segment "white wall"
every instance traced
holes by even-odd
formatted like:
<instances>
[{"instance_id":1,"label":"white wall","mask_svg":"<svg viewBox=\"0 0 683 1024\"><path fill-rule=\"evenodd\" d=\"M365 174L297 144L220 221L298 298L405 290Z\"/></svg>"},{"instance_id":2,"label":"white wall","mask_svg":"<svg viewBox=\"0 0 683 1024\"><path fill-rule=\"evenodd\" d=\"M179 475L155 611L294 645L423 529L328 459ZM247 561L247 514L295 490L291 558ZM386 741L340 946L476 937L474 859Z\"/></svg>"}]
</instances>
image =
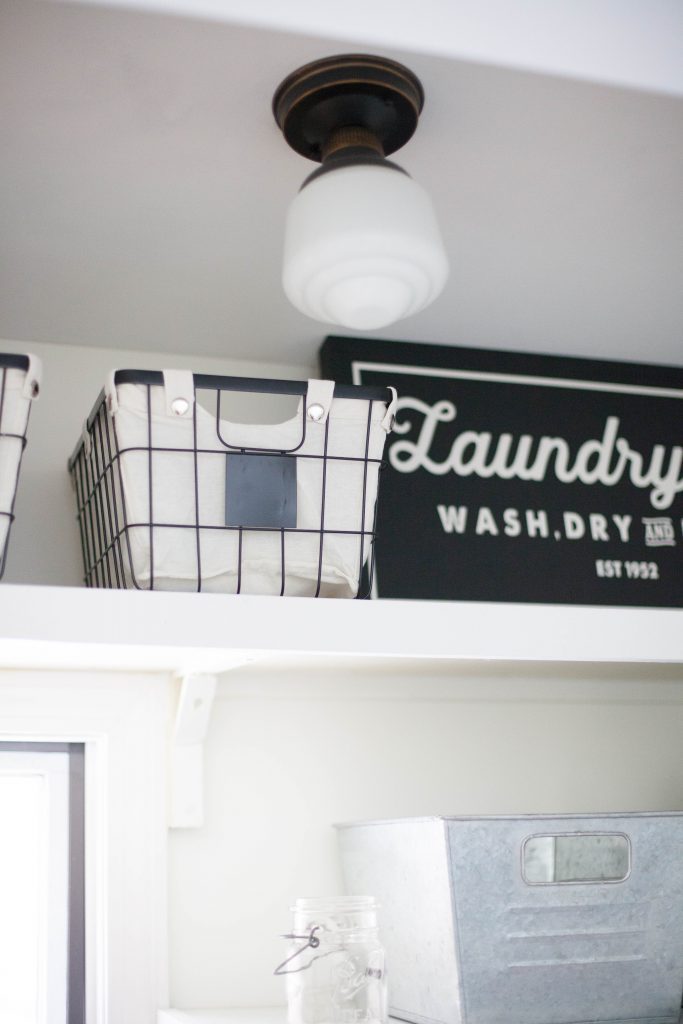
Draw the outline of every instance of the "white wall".
<instances>
[{"instance_id":1,"label":"white wall","mask_svg":"<svg viewBox=\"0 0 683 1024\"><path fill-rule=\"evenodd\" d=\"M257 664L223 676L206 746L206 827L170 833L170 968L172 1005L183 1007L275 1005L284 1001L284 982L271 973L283 955L281 935L290 925L289 907L296 896L334 894L342 890L333 823L374 818L463 813L569 812L683 809L680 738L683 727L683 671L681 667L543 665L349 662L336 667L318 660L294 660L284 665Z\"/></svg>"},{"instance_id":2,"label":"white wall","mask_svg":"<svg viewBox=\"0 0 683 1024\"><path fill-rule=\"evenodd\" d=\"M304 379L317 373L314 368L242 362L198 356L163 355L156 353L33 343L0 339L0 352L35 353L43 361L43 384L40 399L34 403L29 424L28 441L22 465L4 582L64 585L81 585L83 574L75 499L67 469L67 461L80 437L83 425L104 384L107 373L114 368L160 369L165 368L188 368L196 372L291 379Z\"/></svg>"}]
</instances>

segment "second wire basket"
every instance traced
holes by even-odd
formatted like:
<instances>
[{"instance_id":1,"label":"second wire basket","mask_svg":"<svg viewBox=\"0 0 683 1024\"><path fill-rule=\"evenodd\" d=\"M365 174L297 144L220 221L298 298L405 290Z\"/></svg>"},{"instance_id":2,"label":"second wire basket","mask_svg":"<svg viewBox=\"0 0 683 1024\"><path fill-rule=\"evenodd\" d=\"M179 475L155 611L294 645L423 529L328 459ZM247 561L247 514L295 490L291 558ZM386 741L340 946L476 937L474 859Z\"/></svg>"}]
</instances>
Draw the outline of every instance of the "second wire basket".
<instances>
[{"instance_id":1,"label":"second wire basket","mask_svg":"<svg viewBox=\"0 0 683 1024\"><path fill-rule=\"evenodd\" d=\"M27 440L28 421L33 400L38 397L40 389L41 363L35 356L26 354L0 354L0 578L2 578L6 562L10 529L13 521L16 494L22 459Z\"/></svg>"}]
</instances>

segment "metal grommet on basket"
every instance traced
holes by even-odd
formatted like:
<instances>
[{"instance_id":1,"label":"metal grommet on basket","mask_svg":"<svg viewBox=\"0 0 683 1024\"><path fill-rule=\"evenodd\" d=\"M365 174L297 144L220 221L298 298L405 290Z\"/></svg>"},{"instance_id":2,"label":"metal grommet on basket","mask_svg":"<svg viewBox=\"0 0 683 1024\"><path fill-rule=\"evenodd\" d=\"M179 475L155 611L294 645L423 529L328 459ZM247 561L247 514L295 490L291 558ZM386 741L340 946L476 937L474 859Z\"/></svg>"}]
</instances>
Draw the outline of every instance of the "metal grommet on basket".
<instances>
[{"instance_id":1,"label":"metal grommet on basket","mask_svg":"<svg viewBox=\"0 0 683 1024\"><path fill-rule=\"evenodd\" d=\"M315 422L320 422L325 415L325 409L320 403L313 403L307 407L307 415L309 419Z\"/></svg>"},{"instance_id":2,"label":"metal grommet on basket","mask_svg":"<svg viewBox=\"0 0 683 1024\"><path fill-rule=\"evenodd\" d=\"M174 414L178 416L185 416L190 408L190 404L188 400L182 397L177 397L171 401L171 408Z\"/></svg>"},{"instance_id":3,"label":"metal grommet on basket","mask_svg":"<svg viewBox=\"0 0 683 1024\"><path fill-rule=\"evenodd\" d=\"M175 418L187 418L192 411L195 401L194 375L188 370L163 370L163 396L166 415Z\"/></svg>"}]
</instances>

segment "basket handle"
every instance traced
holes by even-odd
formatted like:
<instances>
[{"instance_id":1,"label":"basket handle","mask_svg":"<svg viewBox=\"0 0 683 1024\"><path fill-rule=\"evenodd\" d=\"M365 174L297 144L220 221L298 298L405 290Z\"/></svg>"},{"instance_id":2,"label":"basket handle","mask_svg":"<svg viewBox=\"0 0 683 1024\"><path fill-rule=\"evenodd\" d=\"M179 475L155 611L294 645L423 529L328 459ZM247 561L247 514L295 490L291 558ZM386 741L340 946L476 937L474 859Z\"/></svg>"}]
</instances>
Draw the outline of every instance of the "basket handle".
<instances>
[{"instance_id":1,"label":"basket handle","mask_svg":"<svg viewBox=\"0 0 683 1024\"><path fill-rule=\"evenodd\" d=\"M304 399L301 408L301 437L291 448L284 449L280 446L272 447L247 448L247 450L267 453L292 454L303 446L306 436L307 422L318 424L325 424L329 416L336 384L332 381L309 379L304 386L300 383L295 390L287 393L301 394ZM238 390L272 394L286 393L280 386L282 382L277 382L241 379ZM242 450L243 446L232 445L221 435L221 421L217 411L216 428L218 440L228 449Z\"/></svg>"},{"instance_id":2,"label":"basket handle","mask_svg":"<svg viewBox=\"0 0 683 1024\"><path fill-rule=\"evenodd\" d=\"M267 394L285 394L305 396L303 423L303 433L305 434L305 420L324 424L328 418L336 386L334 381L311 378L306 382L269 380L254 378L225 378L216 378L218 391L227 390ZM161 371L166 413L170 417L187 418L192 417L195 401L196 376L191 371L174 369ZM116 387L116 371L111 371L105 383L104 393L108 411L113 417L118 410L118 399ZM396 388L389 387L390 399L380 426L389 434L393 428L397 403ZM230 447L221 437L222 443ZM303 443L303 437L298 447Z\"/></svg>"},{"instance_id":3,"label":"basket handle","mask_svg":"<svg viewBox=\"0 0 683 1024\"><path fill-rule=\"evenodd\" d=\"M162 370L166 413L170 417L191 418L195 399L194 375L190 370ZM323 425L327 420L333 400L335 385L334 381L327 380L309 379L307 383L305 402L304 406L306 419ZM270 391L270 385L266 382L266 387L260 384L259 389ZM221 437L222 443L227 444Z\"/></svg>"},{"instance_id":4,"label":"basket handle","mask_svg":"<svg viewBox=\"0 0 683 1024\"><path fill-rule=\"evenodd\" d=\"M167 415L183 417L191 416L195 398L194 375L190 370L162 370L166 410ZM307 418L315 422L326 423L334 394L335 382L327 380L308 379L306 390L306 408ZM272 384L265 380L260 386L258 381L254 381L254 386L248 388L254 392L271 393L273 389Z\"/></svg>"}]
</instances>

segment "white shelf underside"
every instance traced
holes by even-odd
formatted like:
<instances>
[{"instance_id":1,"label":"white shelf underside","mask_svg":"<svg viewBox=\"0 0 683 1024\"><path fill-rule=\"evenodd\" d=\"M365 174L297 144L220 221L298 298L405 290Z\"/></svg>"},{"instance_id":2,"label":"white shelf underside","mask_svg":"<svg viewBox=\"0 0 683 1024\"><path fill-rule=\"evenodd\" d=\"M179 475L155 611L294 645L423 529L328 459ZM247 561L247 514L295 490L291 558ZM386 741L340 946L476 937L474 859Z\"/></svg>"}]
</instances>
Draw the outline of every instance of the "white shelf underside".
<instances>
[{"instance_id":1,"label":"white shelf underside","mask_svg":"<svg viewBox=\"0 0 683 1024\"><path fill-rule=\"evenodd\" d=\"M283 1008L245 1009L208 1010L188 1011L172 1010L160 1011L156 1024L286 1024L286 1010ZM678 1023L683 1024L683 1012ZM616 1020L613 1024L620 1024Z\"/></svg>"},{"instance_id":2,"label":"white shelf underside","mask_svg":"<svg viewBox=\"0 0 683 1024\"><path fill-rule=\"evenodd\" d=\"M185 1011L171 1009L159 1011L157 1024L286 1024L286 1010L283 1006L278 1008L209 1010Z\"/></svg>"},{"instance_id":3,"label":"white shelf underside","mask_svg":"<svg viewBox=\"0 0 683 1024\"><path fill-rule=\"evenodd\" d=\"M366 601L103 590L0 584L0 668L100 668L187 672L222 672L249 660L282 655L346 656L388 659L433 659L562 662L640 662L683 663L683 610L452 602Z\"/></svg>"}]
</instances>

